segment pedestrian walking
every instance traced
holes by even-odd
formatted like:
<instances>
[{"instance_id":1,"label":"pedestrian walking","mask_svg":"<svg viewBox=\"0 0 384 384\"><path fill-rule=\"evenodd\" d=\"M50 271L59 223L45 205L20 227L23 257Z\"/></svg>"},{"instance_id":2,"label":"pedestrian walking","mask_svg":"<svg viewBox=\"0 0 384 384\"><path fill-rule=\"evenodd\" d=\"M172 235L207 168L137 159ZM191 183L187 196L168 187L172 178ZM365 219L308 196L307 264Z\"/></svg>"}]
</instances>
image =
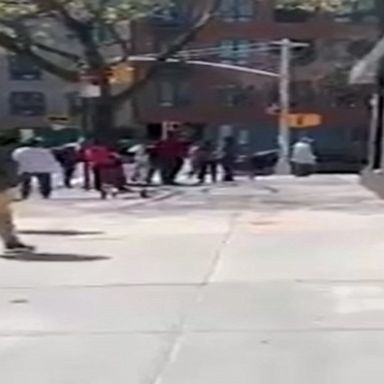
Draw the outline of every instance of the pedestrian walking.
<instances>
[{"instance_id":1,"label":"pedestrian walking","mask_svg":"<svg viewBox=\"0 0 384 384\"><path fill-rule=\"evenodd\" d=\"M150 164L150 159L148 150L146 145L144 144L139 144L136 149L134 157L135 167L135 176L134 174L135 181L141 184L146 184L148 179L148 174L150 170L151 165Z\"/></svg>"},{"instance_id":2,"label":"pedestrian walking","mask_svg":"<svg viewBox=\"0 0 384 384\"><path fill-rule=\"evenodd\" d=\"M78 145L70 143L58 148L54 149L54 154L62 169L62 173L63 181L64 186L69 189L72 188L72 182L76 169L78 163L80 158Z\"/></svg>"},{"instance_id":3,"label":"pedestrian walking","mask_svg":"<svg viewBox=\"0 0 384 384\"><path fill-rule=\"evenodd\" d=\"M198 174L199 164L199 152L200 146L198 143L190 146L188 153L189 168L188 177L191 179L197 175Z\"/></svg>"},{"instance_id":4,"label":"pedestrian walking","mask_svg":"<svg viewBox=\"0 0 384 384\"><path fill-rule=\"evenodd\" d=\"M160 164L158 152L156 145L152 144L151 144L147 146L147 150L149 165L149 166L146 183L149 185L153 184L156 173L160 170Z\"/></svg>"},{"instance_id":5,"label":"pedestrian walking","mask_svg":"<svg viewBox=\"0 0 384 384\"><path fill-rule=\"evenodd\" d=\"M217 167L218 169L217 153L212 142L210 141L205 141L200 145L195 154L196 158L197 175L198 177L199 183L203 184L206 180L207 173L209 174L213 183L217 183Z\"/></svg>"},{"instance_id":6,"label":"pedestrian walking","mask_svg":"<svg viewBox=\"0 0 384 384\"><path fill-rule=\"evenodd\" d=\"M17 137L9 133L2 132L0 135L0 237L6 252L18 252L33 251L34 247L24 244L18 237L14 223L11 205L12 199L11 190L18 185L17 163L12 159L12 152L16 144L17 146Z\"/></svg>"},{"instance_id":7,"label":"pedestrian walking","mask_svg":"<svg viewBox=\"0 0 384 384\"><path fill-rule=\"evenodd\" d=\"M224 138L224 143L221 152L221 164L224 172L223 181L226 182L234 182L234 170L237 156L235 139L231 136Z\"/></svg>"},{"instance_id":8,"label":"pedestrian walking","mask_svg":"<svg viewBox=\"0 0 384 384\"><path fill-rule=\"evenodd\" d=\"M98 144L90 147L85 151L85 159L90 165L93 172L94 186L95 190L99 191L103 199L107 197L110 194L116 196L118 192L126 192L126 181L122 159L118 152L105 145Z\"/></svg>"},{"instance_id":9,"label":"pedestrian walking","mask_svg":"<svg viewBox=\"0 0 384 384\"><path fill-rule=\"evenodd\" d=\"M307 137L303 137L293 145L292 155L291 160L293 170L293 174L298 177L303 177L310 176L314 172L316 163L316 157L313 150L312 144L312 140Z\"/></svg>"},{"instance_id":10,"label":"pedestrian walking","mask_svg":"<svg viewBox=\"0 0 384 384\"><path fill-rule=\"evenodd\" d=\"M52 175L60 170L60 167L51 150L43 147L43 141L39 138L29 139L24 145L13 152L13 158L17 163L21 181L21 195L23 199L27 199L31 193L32 181L36 178L38 182L40 194L45 199L50 198L52 191Z\"/></svg>"},{"instance_id":11,"label":"pedestrian walking","mask_svg":"<svg viewBox=\"0 0 384 384\"><path fill-rule=\"evenodd\" d=\"M178 174L182 168L186 154L187 150L187 146L178 138L176 132L172 131L169 131L166 139L160 141L157 146L156 150L159 157L160 169L161 173L162 181L165 185L172 185L176 184L176 179Z\"/></svg>"},{"instance_id":12,"label":"pedestrian walking","mask_svg":"<svg viewBox=\"0 0 384 384\"><path fill-rule=\"evenodd\" d=\"M110 165L111 161L110 153L109 149L105 146L100 144L95 144L85 148L83 156L86 163L89 164L92 173L93 179L93 188L97 191L101 191L102 187L102 177L101 173L103 168Z\"/></svg>"}]
</instances>

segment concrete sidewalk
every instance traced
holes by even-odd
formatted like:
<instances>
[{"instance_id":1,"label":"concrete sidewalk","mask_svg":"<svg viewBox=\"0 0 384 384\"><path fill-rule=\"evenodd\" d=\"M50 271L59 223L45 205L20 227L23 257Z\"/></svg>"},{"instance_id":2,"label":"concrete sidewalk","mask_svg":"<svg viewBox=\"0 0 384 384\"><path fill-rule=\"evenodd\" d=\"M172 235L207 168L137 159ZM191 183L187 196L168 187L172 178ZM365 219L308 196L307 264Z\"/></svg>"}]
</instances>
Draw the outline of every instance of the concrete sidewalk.
<instances>
[{"instance_id":1,"label":"concrete sidewalk","mask_svg":"<svg viewBox=\"0 0 384 384\"><path fill-rule=\"evenodd\" d=\"M206 384L299 384L316 383L381 384L384 371L382 360L384 351L384 203L358 185L358 180L347 176L318 176L307 179L267 178L253 183L243 182L239 185L178 189L178 193L164 200L137 205L123 201L87 202L60 199L44 204L38 200L18 205L19 224L27 240L39 245L40 254L15 260L0 259L0 378L7 384Z\"/></svg>"}]
</instances>

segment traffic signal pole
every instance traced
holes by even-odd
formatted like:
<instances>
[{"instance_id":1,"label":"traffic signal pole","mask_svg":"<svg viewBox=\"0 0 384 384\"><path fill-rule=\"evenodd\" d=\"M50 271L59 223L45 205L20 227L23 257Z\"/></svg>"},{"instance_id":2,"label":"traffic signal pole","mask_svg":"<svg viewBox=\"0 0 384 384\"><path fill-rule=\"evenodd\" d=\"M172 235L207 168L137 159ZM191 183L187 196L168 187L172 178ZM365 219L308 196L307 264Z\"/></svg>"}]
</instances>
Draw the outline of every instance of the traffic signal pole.
<instances>
[{"instance_id":1,"label":"traffic signal pole","mask_svg":"<svg viewBox=\"0 0 384 384\"><path fill-rule=\"evenodd\" d=\"M278 140L279 148L279 160L276 169L276 173L282 175L287 175L291 173L290 160L290 128L289 124L290 104L291 62L291 41L288 39L283 39L281 43L281 60L279 84L280 107Z\"/></svg>"},{"instance_id":2,"label":"traffic signal pole","mask_svg":"<svg viewBox=\"0 0 384 384\"><path fill-rule=\"evenodd\" d=\"M279 160L276 169L276 174L287 175L291 173L290 164L290 100L290 93L292 54L292 50L296 48L303 48L308 47L308 43L290 41L288 38L277 41L272 41L271 44L279 47L281 54L280 69L279 73L256 69L242 66L213 62L180 58L170 58L165 62L174 63L178 63L182 62L185 64L225 69L248 73L263 76L277 78L279 82L279 121L278 134ZM138 62L157 61L156 54L148 54L146 55L131 56L127 58L127 62ZM221 52L219 47L216 51L209 49L208 51L210 55ZM204 49L202 52L198 52L199 56L204 54ZM184 53L187 54L186 50Z\"/></svg>"}]
</instances>

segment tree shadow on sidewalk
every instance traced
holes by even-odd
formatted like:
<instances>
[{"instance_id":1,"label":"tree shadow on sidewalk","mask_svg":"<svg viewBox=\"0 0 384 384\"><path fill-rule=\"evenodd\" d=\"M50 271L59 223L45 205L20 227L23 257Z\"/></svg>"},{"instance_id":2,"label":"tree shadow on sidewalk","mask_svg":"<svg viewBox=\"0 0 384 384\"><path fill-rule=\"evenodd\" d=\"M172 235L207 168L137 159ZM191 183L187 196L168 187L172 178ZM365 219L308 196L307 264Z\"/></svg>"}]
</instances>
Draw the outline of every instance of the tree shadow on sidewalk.
<instances>
[{"instance_id":1,"label":"tree shadow on sidewalk","mask_svg":"<svg viewBox=\"0 0 384 384\"><path fill-rule=\"evenodd\" d=\"M88 262L108 260L111 258L104 256L78 255L74 254L54 253L34 252L29 253L24 253L8 255L2 255L1 258L9 260L29 262Z\"/></svg>"},{"instance_id":2,"label":"tree shadow on sidewalk","mask_svg":"<svg viewBox=\"0 0 384 384\"><path fill-rule=\"evenodd\" d=\"M25 235L31 235L52 236L84 236L97 235L101 235L105 233L101 231L91 231L69 230L20 230L19 233Z\"/></svg>"}]
</instances>

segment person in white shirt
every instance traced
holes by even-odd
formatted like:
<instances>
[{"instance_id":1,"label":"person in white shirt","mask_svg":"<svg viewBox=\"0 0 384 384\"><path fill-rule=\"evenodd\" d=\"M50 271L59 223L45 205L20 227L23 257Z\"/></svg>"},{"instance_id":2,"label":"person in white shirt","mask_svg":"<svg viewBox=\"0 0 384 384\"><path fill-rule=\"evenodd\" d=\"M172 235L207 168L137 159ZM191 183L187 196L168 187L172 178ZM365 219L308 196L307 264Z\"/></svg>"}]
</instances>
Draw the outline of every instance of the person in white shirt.
<instances>
[{"instance_id":1,"label":"person in white shirt","mask_svg":"<svg viewBox=\"0 0 384 384\"><path fill-rule=\"evenodd\" d=\"M312 141L309 137L304 137L294 144L292 152L291 163L292 161L293 172L295 176L302 177L311 175L314 172L316 163L316 157L313 150L312 145Z\"/></svg>"},{"instance_id":2,"label":"person in white shirt","mask_svg":"<svg viewBox=\"0 0 384 384\"><path fill-rule=\"evenodd\" d=\"M52 190L52 174L59 171L60 167L51 150L44 148L42 140L38 138L34 138L25 143L24 145L13 152L13 158L16 162L18 166L18 170L21 180L21 195L23 199L27 199L30 195L31 191L32 179L37 178L39 186L39 190L43 198L47 199L51 196Z\"/></svg>"}]
</instances>

